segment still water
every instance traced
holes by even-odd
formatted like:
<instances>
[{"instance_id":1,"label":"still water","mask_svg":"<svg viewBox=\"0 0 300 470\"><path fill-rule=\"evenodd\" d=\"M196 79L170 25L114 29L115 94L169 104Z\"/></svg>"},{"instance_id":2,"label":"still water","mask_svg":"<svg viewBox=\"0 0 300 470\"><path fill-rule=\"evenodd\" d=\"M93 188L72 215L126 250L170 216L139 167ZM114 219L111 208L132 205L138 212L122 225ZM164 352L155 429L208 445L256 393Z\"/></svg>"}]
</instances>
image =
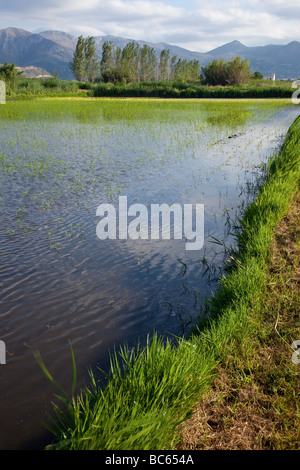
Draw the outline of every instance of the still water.
<instances>
[{"instance_id":1,"label":"still water","mask_svg":"<svg viewBox=\"0 0 300 470\"><path fill-rule=\"evenodd\" d=\"M72 367L69 342L73 345L78 372L78 388L88 381L88 368L108 368L109 352L125 342L133 346L139 339L141 343L154 331L169 337L187 334L204 307L204 302L214 292L226 258L225 248L234 245L234 222L255 196L257 184L271 155L279 149L288 128L299 114L298 107L282 101L235 101L85 100L72 101L55 99L29 102L9 102L0 108L0 338L6 345L6 365L0 365L0 449L42 449L52 438L45 430L56 391L44 375L33 354L38 350L54 378L69 392L72 385ZM127 196L129 206L138 202L150 208L151 204L204 204L204 245L201 250L185 251L186 240L141 240L99 240L96 235L97 218L96 211L100 204L109 203L118 208L119 196Z\"/></svg>"}]
</instances>

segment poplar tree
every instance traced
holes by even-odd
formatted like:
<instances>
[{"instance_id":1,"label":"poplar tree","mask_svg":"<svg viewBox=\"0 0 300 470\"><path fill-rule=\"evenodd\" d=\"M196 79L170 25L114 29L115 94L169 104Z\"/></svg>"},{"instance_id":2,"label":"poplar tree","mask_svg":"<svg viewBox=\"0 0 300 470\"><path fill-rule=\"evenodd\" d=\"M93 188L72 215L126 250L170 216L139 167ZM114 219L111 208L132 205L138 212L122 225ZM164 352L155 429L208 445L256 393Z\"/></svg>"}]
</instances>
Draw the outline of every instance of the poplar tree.
<instances>
[{"instance_id":1,"label":"poplar tree","mask_svg":"<svg viewBox=\"0 0 300 470\"><path fill-rule=\"evenodd\" d=\"M111 72L114 66L114 53L115 53L114 49L115 49L114 45L112 41L105 41L102 46L102 57L100 65L100 70L102 78L103 77Z\"/></svg>"},{"instance_id":2,"label":"poplar tree","mask_svg":"<svg viewBox=\"0 0 300 470\"><path fill-rule=\"evenodd\" d=\"M159 71L160 80L168 80L169 76L169 67L170 51L165 49L164 48L161 52L160 56Z\"/></svg>"},{"instance_id":3,"label":"poplar tree","mask_svg":"<svg viewBox=\"0 0 300 470\"><path fill-rule=\"evenodd\" d=\"M85 41L85 74L88 81L92 83L95 79L98 73L99 65L98 59L96 57L96 49L95 42L93 37L88 37Z\"/></svg>"},{"instance_id":4,"label":"poplar tree","mask_svg":"<svg viewBox=\"0 0 300 470\"><path fill-rule=\"evenodd\" d=\"M151 74L151 70L149 62L149 50L150 48L146 45L144 45L141 51L140 60L140 79L145 82L150 80Z\"/></svg>"},{"instance_id":5,"label":"poplar tree","mask_svg":"<svg viewBox=\"0 0 300 470\"><path fill-rule=\"evenodd\" d=\"M170 79L173 80L175 79L175 67L177 60L177 55L173 55L171 60L171 64L170 69L171 67L170 75L171 75Z\"/></svg>"},{"instance_id":6,"label":"poplar tree","mask_svg":"<svg viewBox=\"0 0 300 470\"><path fill-rule=\"evenodd\" d=\"M82 35L78 38L78 39L72 62L70 64L70 68L72 71L75 77L78 81L83 81L85 74L85 40Z\"/></svg>"},{"instance_id":7,"label":"poplar tree","mask_svg":"<svg viewBox=\"0 0 300 470\"><path fill-rule=\"evenodd\" d=\"M140 50L139 44L134 42L129 42L124 48L122 52L122 71L126 76L130 77L130 81L138 81L140 76L139 75Z\"/></svg>"},{"instance_id":8,"label":"poplar tree","mask_svg":"<svg viewBox=\"0 0 300 470\"><path fill-rule=\"evenodd\" d=\"M155 49L153 48L149 48L149 65L151 72L150 81L157 80L158 78L158 61L155 53Z\"/></svg>"},{"instance_id":9,"label":"poplar tree","mask_svg":"<svg viewBox=\"0 0 300 470\"><path fill-rule=\"evenodd\" d=\"M195 81L199 80L200 78L200 62L195 59L189 63L190 69L190 80Z\"/></svg>"}]
</instances>

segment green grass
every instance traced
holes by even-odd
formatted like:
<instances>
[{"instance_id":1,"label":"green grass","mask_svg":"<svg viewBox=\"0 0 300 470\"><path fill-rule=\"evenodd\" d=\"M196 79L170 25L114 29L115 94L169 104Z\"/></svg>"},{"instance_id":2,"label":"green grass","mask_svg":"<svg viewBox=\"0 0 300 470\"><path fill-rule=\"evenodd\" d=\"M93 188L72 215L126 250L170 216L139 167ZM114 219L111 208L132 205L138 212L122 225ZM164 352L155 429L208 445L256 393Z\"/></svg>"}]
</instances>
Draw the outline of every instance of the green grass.
<instances>
[{"instance_id":1,"label":"green grass","mask_svg":"<svg viewBox=\"0 0 300 470\"><path fill-rule=\"evenodd\" d=\"M284 215L293 196L299 187L300 171L299 165L300 145L300 118L298 118L288 132L281 153L270 164L265 183L261 189L255 202L249 206L240 222L241 229L237 237L239 249L233 252L227 275L222 277L219 289L207 305L209 320L200 322L188 339L179 338L176 345L154 335L143 349L130 350L126 347L113 355L106 387L100 390L91 372L91 385L68 399L62 395L63 407L56 406L56 417L52 429L54 440L49 449L87 449L124 450L165 449L172 448L180 438L177 426L186 419L201 395L210 387L218 364L232 352L236 344L246 338L251 328L251 317L264 309L264 291L268 275L267 263L276 226Z\"/></svg>"},{"instance_id":2,"label":"green grass","mask_svg":"<svg viewBox=\"0 0 300 470\"><path fill-rule=\"evenodd\" d=\"M147 83L114 84L106 83L100 84L90 92L96 97L151 97L192 99L207 98L221 98L225 99L232 98L290 98L294 90L291 88L291 83L281 82L274 84L256 82L245 85L225 86L207 86L203 85L199 82L195 83L183 82L151 82Z\"/></svg>"},{"instance_id":3,"label":"green grass","mask_svg":"<svg viewBox=\"0 0 300 470\"><path fill-rule=\"evenodd\" d=\"M38 96L67 97L78 96L111 97L121 97L176 98L188 99L209 98L291 98L293 91L291 82L279 81L274 83L264 80L252 80L247 84L244 85L240 84L232 86L208 86L204 85L200 82L164 81L121 83L114 84L110 83L93 84L89 83L82 83L75 81L62 80L54 77L44 79L32 78L28 79L20 78L12 89L7 86L7 95L8 99L26 99Z\"/></svg>"},{"instance_id":4,"label":"green grass","mask_svg":"<svg viewBox=\"0 0 300 470\"><path fill-rule=\"evenodd\" d=\"M272 243L270 258L267 262L267 280L260 292L258 307L251 310L250 327L247 336L236 342L229 354L224 357L218 366L218 373L212 387L199 401L196 412L182 432L182 438L177 448L181 450L299 450L300 445L299 412L299 399L300 395L299 378L300 373L299 365L292 362L293 350L291 346L295 339L300 337L299 315L300 301L299 269L300 265L300 190L295 195L287 212L276 228L275 237Z\"/></svg>"}]
</instances>

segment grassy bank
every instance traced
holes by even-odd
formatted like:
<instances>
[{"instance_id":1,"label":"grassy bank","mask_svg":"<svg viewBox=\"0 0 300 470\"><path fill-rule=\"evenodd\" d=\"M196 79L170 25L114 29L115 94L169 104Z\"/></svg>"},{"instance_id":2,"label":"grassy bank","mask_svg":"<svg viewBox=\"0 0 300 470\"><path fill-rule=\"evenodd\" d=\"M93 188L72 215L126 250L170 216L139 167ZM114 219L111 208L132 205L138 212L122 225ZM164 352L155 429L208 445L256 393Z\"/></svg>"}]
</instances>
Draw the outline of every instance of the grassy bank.
<instances>
[{"instance_id":1,"label":"grassy bank","mask_svg":"<svg viewBox=\"0 0 300 470\"><path fill-rule=\"evenodd\" d=\"M171 98L291 98L293 91L291 82L280 81L274 83L264 80L252 80L246 85L224 86L206 86L199 82L165 81L156 82L118 83L114 84L110 83L93 84L89 83L82 83L75 81L65 81L54 77L41 79L34 78L28 79L19 79L12 89L7 86L7 95L8 99L20 99L36 97L50 96L55 97L59 96L63 97L82 96L105 97L119 97Z\"/></svg>"},{"instance_id":2,"label":"grassy bank","mask_svg":"<svg viewBox=\"0 0 300 470\"><path fill-rule=\"evenodd\" d=\"M151 97L191 99L192 98L290 98L293 91L291 87L291 83L285 82L272 83L257 81L253 81L246 85L224 86L207 86L203 85L199 82L195 83L183 82L157 82L124 84L120 83L115 84L107 83L100 84L92 90L93 96L100 97Z\"/></svg>"},{"instance_id":3,"label":"grassy bank","mask_svg":"<svg viewBox=\"0 0 300 470\"><path fill-rule=\"evenodd\" d=\"M293 362L292 357L295 352L292 347L292 343L300 338L300 326L299 322L300 300L300 194L298 190L287 213L277 226L267 265L268 274L266 283L261 293L260 303L265 307L252 310L249 335L242 341L238 341L229 355L219 363L217 376L211 388L200 400L182 432L182 438L176 449L188 450L300 450L299 408L300 388L299 378L300 374L300 366Z\"/></svg>"},{"instance_id":4,"label":"grassy bank","mask_svg":"<svg viewBox=\"0 0 300 470\"><path fill-rule=\"evenodd\" d=\"M7 92L7 100L16 99L28 99L36 97L62 97L77 96L78 94L81 96L87 96L92 87L91 85L69 80L61 80L55 77L51 78L19 78L13 86L8 84L6 92Z\"/></svg>"},{"instance_id":5,"label":"grassy bank","mask_svg":"<svg viewBox=\"0 0 300 470\"><path fill-rule=\"evenodd\" d=\"M269 264L277 224L283 219L299 186L300 122L299 117L289 130L282 151L270 165L266 181L254 203L250 205L240 222L241 230L237 237L239 249L232 253L227 275L221 279L219 290L207 306L209 320L199 322L199 326L188 339L179 339L177 346L155 336L150 338L146 348L131 350L125 347L112 357L111 368L106 387L102 390L98 388L91 373L91 386L69 399L62 394L62 398L68 410L62 411L57 407L57 418L53 426L54 440L53 449L107 449L120 450L173 448L180 440L180 424L186 421L189 414L199 400L210 388L219 371L218 367L235 353L237 345L244 345L253 329L253 317L262 320L265 307L265 289L270 277Z\"/></svg>"}]
</instances>

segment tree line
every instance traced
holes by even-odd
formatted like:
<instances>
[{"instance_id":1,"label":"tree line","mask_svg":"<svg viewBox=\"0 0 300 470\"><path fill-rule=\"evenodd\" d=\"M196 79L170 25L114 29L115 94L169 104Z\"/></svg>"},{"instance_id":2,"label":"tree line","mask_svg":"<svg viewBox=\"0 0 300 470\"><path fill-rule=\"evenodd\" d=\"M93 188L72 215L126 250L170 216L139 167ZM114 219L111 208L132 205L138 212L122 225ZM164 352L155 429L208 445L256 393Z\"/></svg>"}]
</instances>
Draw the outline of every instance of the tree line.
<instances>
[{"instance_id":1,"label":"tree line","mask_svg":"<svg viewBox=\"0 0 300 470\"><path fill-rule=\"evenodd\" d=\"M127 44L124 48L116 47L112 41L104 41L102 48L102 56L101 61L97 58L95 42L93 37L84 38L80 36L77 42L76 49L70 67L76 79L81 82L86 81L90 82L119 83L167 81L197 82L201 81L205 84L213 86L223 86L247 83L252 76L249 61L237 57L230 61L220 60L214 60L206 66L200 66L199 61L195 60L178 59L176 55L171 57L170 50L164 49L159 53L153 48L147 45L142 46L134 41Z\"/></svg>"},{"instance_id":2,"label":"tree line","mask_svg":"<svg viewBox=\"0 0 300 470\"><path fill-rule=\"evenodd\" d=\"M97 60L95 42L93 37L84 38L81 35L78 39L72 62L71 61L70 67L76 79L81 82L88 81L92 83L96 81L110 82L113 83L122 82L126 83L133 82L143 82L177 80L187 81L188 80L195 81L199 80L200 70L200 63L196 60L191 60L181 59L176 56L171 57L169 50L164 49L157 55L155 49L146 45L142 46L136 42L130 42L123 48L115 46L112 41L104 41L102 48L102 56L101 61Z\"/></svg>"},{"instance_id":3,"label":"tree line","mask_svg":"<svg viewBox=\"0 0 300 470\"><path fill-rule=\"evenodd\" d=\"M102 81L115 83L121 81L126 83L133 82L167 81L178 80L186 81L189 80L199 80L200 66L199 62L196 60L189 61L180 59L176 56L170 57L170 50L164 49L158 55L154 48L147 45L141 46L139 43L133 42L128 43L124 48L117 47L110 41L106 41L103 45L102 54L102 58L100 66Z\"/></svg>"}]
</instances>

